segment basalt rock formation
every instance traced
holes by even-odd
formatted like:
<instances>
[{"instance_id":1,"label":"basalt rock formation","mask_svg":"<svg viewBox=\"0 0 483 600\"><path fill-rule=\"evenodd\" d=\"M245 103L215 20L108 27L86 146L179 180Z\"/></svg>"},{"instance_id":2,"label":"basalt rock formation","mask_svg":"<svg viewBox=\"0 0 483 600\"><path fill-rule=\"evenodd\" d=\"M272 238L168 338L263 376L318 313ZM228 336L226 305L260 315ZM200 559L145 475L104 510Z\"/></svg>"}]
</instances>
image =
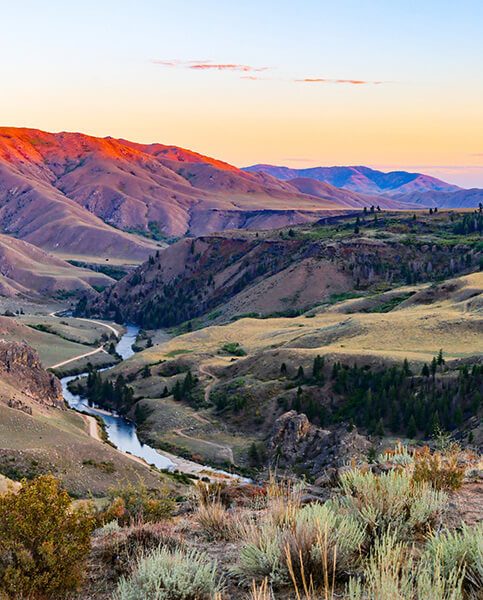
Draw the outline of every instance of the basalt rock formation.
<instances>
[{"instance_id":1,"label":"basalt rock formation","mask_svg":"<svg viewBox=\"0 0 483 600\"><path fill-rule=\"evenodd\" d=\"M270 455L273 461L281 467L302 466L305 472L310 472L315 478L320 478L327 470L343 466L351 460L360 459L366 455L372 445L367 437L360 435L355 428L349 431L345 428L341 428L330 431L318 427L310 423L305 414L292 410L281 415L274 423L268 444Z\"/></svg>"},{"instance_id":2,"label":"basalt rock formation","mask_svg":"<svg viewBox=\"0 0 483 600\"><path fill-rule=\"evenodd\" d=\"M58 379L52 374L46 371L42 366L37 352L24 342L15 342L0 340L0 379L3 388L1 396L8 405L13 408L18 408L25 411L25 406L32 402L43 406L59 408L63 407L63 399L61 385Z\"/></svg>"}]
</instances>

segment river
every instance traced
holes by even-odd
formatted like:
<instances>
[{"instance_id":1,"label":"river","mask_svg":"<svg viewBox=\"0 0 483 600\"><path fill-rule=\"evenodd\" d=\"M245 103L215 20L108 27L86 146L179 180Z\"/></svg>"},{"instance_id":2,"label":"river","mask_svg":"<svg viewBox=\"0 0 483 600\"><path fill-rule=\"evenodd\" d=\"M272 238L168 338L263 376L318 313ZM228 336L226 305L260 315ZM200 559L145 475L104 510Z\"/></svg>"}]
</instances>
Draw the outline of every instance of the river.
<instances>
[{"instance_id":1,"label":"river","mask_svg":"<svg viewBox=\"0 0 483 600\"><path fill-rule=\"evenodd\" d=\"M113 444L120 450L131 454L142 459L160 469L172 469L176 466L168 457L164 456L152 447L140 441L137 433L135 424L121 416L90 405L87 400L79 395L72 393L68 388L69 382L88 373L64 377L61 381L64 399L71 408L78 411L100 417L104 423L108 439ZM127 325L126 331L116 345L116 351L124 360L133 355L132 345L135 341L139 330L137 326Z\"/></svg>"}]
</instances>

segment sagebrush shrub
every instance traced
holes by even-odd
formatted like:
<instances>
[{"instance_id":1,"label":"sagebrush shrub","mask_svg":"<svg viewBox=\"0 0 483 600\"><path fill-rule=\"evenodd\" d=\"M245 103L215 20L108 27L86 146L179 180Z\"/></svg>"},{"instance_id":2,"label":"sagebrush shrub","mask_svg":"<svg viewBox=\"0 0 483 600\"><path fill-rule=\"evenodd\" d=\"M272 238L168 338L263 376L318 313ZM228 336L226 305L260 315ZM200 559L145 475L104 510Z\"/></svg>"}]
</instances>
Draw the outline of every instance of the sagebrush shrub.
<instances>
[{"instance_id":1,"label":"sagebrush shrub","mask_svg":"<svg viewBox=\"0 0 483 600\"><path fill-rule=\"evenodd\" d=\"M452 531L446 530L438 534L432 534L428 540L423 558L430 566L440 565L443 576L447 577L450 572L456 567L464 571L464 587L470 592L476 592L483 590L483 523L471 528L463 524L461 531Z\"/></svg>"},{"instance_id":2,"label":"sagebrush shrub","mask_svg":"<svg viewBox=\"0 0 483 600\"><path fill-rule=\"evenodd\" d=\"M294 512L290 521L273 519L269 508L261 523L253 523L241 529L244 538L248 542L241 548L239 563L237 570L247 581L253 579L260 581L266 577L271 584L279 585L292 579L296 582L300 582L304 579L315 587L319 587L325 583L328 577L333 577L358 561L360 547L365 537L364 526L353 517L342 512L337 513L329 502L324 505L314 504L299 508Z\"/></svg>"},{"instance_id":3,"label":"sagebrush shrub","mask_svg":"<svg viewBox=\"0 0 483 600\"><path fill-rule=\"evenodd\" d=\"M217 573L217 564L204 553L193 550L186 551L181 549L170 550L162 547L151 552L138 560L132 575L121 579L114 595L114 600L211 600L220 592L222 585Z\"/></svg>"},{"instance_id":4,"label":"sagebrush shrub","mask_svg":"<svg viewBox=\"0 0 483 600\"><path fill-rule=\"evenodd\" d=\"M330 503L308 505L299 510L295 518L295 526L285 532L283 538L286 559L289 563L292 577L299 581L305 579L316 587L320 586L336 574L357 563L361 545L365 538L364 526L353 517L336 510Z\"/></svg>"},{"instance_id":5,"label":"sagebrush shrub","mask_svg":"<svg viewBox=\"0 0 483 600\"><path fill-rule=\"evenodd\" d=\"M85 563L90 547L90 538L95 521L92 509L85 505L76 508L72 508L72 501L67 492L61 488L58 480L50 475L43 475L31 481L24 480L18 493L10 492L0 496L0 589L13 598L60 598L79 587L83 577Z\"/></svg>"},{"instance_id":6,"label":"sagebrush shrub","mask_svg":"<svg viewBox=\"0 0 483 600\"><path fill-rule=\"evenodd\" d=\"M462 600L462 574L459 569L453 568L444 575L438 564L429 565L426 561L414 562L412 549L408 545L398 540L395 534L390 532L376 539L372 550L367 560L362 577L352 577L349 582L347 590L347 600Z\"/></svg>"},{"instance_id":7,"label":"sagebrush shrub","mask_svg":"<svg viewBox=\"0 0 483 600\"><path fill-rule=\"evenodd\" d=\"M281 530L270 522L260 523L261 524L251 523L247 524L243 530L243 538L246 542L240 551L239 559L239 563L235 570L235 572L247 581L255 580L260 581L267 578L270 583L279 584L287 581L288 577L283 558L283 540Z\"/></svg>"},{"instance_id":8,"label":"sagebrush shrub","mask_svg":"<svg viewBox=\"0 0 483 600\"><path fill-rule=\"evenodd\" d=\"M368 532L373 538L381 535L390 530L397 531L402 535L417 531L426 531L436 524L440 518L447 502L446 494L440 491L435 490L427 483L416 483L412 481L411 474L403 470L395 470L377 475L371 472L364 472L354 469L341 474L341 490L343 494L340 500L340 506L366 526Z\"/></svg>"}]
</instances>

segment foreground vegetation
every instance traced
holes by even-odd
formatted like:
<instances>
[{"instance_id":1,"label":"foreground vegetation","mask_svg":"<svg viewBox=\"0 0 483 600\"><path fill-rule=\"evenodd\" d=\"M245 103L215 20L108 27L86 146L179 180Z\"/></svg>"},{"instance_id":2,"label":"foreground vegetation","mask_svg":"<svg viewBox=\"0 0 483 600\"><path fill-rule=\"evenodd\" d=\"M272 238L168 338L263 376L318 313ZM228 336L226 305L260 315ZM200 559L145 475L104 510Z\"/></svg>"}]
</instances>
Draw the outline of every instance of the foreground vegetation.
<instances>
[{"instance_id":1,"label":"foreground vegetation","mask_svg":"<svg viewBox=\"0 0 483 600\"><path fill-rule=\"evenodd\" d=\"M75 598L129 600L226 600L230 598L258 600L326 600L336 598L348 600L477 600L483 584L483 526L469 527L451 518L451 501L468 478L468 466L479 460L453 446L445 452L411 451L401 446L370 464L348 467L341 472L336 487L327 490L326 499L306 501L304 483L271 477L265 485L224 485L199 482L176 500L165 490L151 491L142 485L114 489L102 507L84 503L74 505L52 476L42 476L0 497L0 592L7 598L67 598L77 591Z\"/></svg>"}]
</instances>

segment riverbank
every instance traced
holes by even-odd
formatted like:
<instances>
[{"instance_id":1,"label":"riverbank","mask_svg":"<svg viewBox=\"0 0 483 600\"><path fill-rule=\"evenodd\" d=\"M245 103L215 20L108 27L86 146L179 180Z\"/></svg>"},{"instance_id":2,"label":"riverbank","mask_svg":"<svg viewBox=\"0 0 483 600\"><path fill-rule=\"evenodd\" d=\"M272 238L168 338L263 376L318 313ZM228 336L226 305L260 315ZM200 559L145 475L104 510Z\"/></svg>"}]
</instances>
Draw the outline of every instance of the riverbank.
<instances>
[{"instance_id":1,"label":"riverbank","mask_svg":"<svg viewBox=\"0 0 483 600\"><path fill-rule=\"evenodd\" d=\"M136 424L116 414L99 407L89 405L87 400L69 389L69 383L86 372L75 375L64 376L61 380L64 398L68 406L83 415L90 437L102 443L109 443L119 452L132 460L144 465L148 468L152 466L162 471L176 471L190 476L205 477L215 480L239 480L243 478L190 460L165 451L161 452L140 440ZM123 361L134 355L133 346L140 330L136 326L128 325L118 341L116 351ZM99 421L104 429L105 438L99 433ZM102 324L99 320L95 324Z\"/></svg>"}]
</instances>

